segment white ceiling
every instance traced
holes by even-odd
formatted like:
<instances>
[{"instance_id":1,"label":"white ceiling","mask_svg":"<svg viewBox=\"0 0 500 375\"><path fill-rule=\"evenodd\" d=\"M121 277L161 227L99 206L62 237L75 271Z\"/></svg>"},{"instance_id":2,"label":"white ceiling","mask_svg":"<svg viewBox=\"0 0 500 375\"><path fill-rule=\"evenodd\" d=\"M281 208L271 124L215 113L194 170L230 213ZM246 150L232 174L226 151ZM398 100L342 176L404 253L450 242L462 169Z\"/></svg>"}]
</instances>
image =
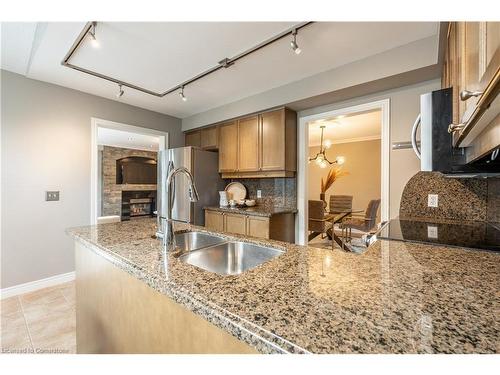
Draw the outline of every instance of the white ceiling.
<instances>
[{"instance_id":1,"label":"white ceiling","mask_svg":"<svg viewBox=\"0 0 500 375\"><path fill-rule=\"evenodd\" d=\"M329 118L313 122L309 124L309 146L320 146L321 126L325 125L324 136L324 140L330 140L332 144L352 142L377 139L381 138L381 111L377 110L359 113L354 113L344 117Z\"/></svg>"},{"instance_id":2,"label":"white ceiling","mask_svg":"<svg viewBox=\"0 0 500 375\"><path fill-rule=\"evenodd\" d=\"M117 85L62 66L61 61L83 28L84 22L51 22L47 23L2 23L2 50L1 67L31 78L57 84L155 111L183 118L341 66L438 33L438 22L378 22L374 23L332 22L315 23L300 30L297 39L303 53L296 55L290 49L290 38L286 37L239 61L228 69L222 69L186 87L184 91L189 100L184 102L174 93L160 99L128 88L122 98L116 99ZM100 46L94 49L87 39L72 59L73 63L155 91L164 91L209 68L225 57L231 57L293 26L291 22L124 22L98 22L96 33Z\"/></svg>"},{"instance_id":3,"label":"white ceiling","mask_svg":"<svg viewBox=\"0 0 500 375\"><path fill-rule=\"evenodd\" d=\"M126 148L151 151L159 151L159 137L112 129L99 127L98 130L98 144L103 145Z\"/></svg>"}]
</instances>

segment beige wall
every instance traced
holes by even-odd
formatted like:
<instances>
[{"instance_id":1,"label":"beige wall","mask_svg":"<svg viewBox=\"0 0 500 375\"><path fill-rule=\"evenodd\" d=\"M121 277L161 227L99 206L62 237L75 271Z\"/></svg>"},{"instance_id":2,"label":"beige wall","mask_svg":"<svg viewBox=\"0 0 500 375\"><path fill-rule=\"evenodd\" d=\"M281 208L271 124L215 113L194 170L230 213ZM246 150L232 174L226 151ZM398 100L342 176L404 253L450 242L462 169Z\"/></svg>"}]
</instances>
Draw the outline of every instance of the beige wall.
<instances>
[{"instance_id":1,"label":"beige wall","mask_svg":"<svg viewBox=\"0 0 500 375\"><path fill-rule=\"evenodd\" d=\"M1 76L1 288L7 287L73 271L74 267L73 242L65 233L65 229L72 226L88 225L90 221L90 184L91 116L122 123L169 132L170 146L180 146L184 143L180 119L59 86L30 79L2 70ZM60 190L60 202L44 202L45 190Z\"/></svg>"},{"instance_id":2,"label":"beige wall","mask_svg":"<svg viewBox=\"0 0 500 375\"><path fill-rule=\"evenodd\" d=\"M390 99L390 143L404 141L410 141L410 135L412 126L420 110L420 95L440 88L440 80L433 80L416 84L344 101L333 103L329 105L321 106L302 111L297 114L299 118L311 115L384 99ZM399 208L402 192L408 180L420 170L420 163L412 149L394 150L390 150L390 165L389 172L390 176L389 195L389 217L393 218L399 215Z\"/></svg>"},{"instance_id":3,"label":"beige wall","mask_svg":"<svg viewBox=\"0 0 500 375\"><path fill-rule=\"evenodd\" d=\"M348 171L349 175L339 178L326 193L326 199L328 204L330 195L353 195L353 208L365 209L371 199L376 199L380 198L381 188L381 182L380 178L381 172L381 163L380 140L345 143L332 145L331 149L327 151L327 155L330 160L334 160L338 156L345 156L345 164L342 166L343 170ZM320 193L320 185L321 177L326 178L329 168L321 168L314 163L309 163L309 199L318 200ZM319 147L309 147L309 155L313 156L319 151Z\"/></svg>"}]
</instances>

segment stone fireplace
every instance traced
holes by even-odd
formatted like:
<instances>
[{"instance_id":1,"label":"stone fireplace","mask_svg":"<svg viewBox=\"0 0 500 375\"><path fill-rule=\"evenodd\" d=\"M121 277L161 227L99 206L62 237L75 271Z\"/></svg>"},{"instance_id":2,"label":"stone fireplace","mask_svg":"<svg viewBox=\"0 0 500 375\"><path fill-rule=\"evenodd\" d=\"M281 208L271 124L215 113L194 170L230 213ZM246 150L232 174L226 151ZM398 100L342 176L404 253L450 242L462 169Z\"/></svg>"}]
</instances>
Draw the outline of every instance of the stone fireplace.
<instances>
[{"instance_id":1,"label":"stone fireplace","mask_svg":"<svg viewBox=\"0 0 500 375\"><path fill-rule=\"evenodd\" d=\"M107 146L102 146L102 151L101 186L101 216L116 215L122 217L122 196L132 197L139 192L144 192L140 197L131 199L145 199L154 191L154 200L156 200L156 184L116 184L116 161L125 157L132 156L136 156L147 157L157 159L157 153L155 152L115 147ZM141 207L139 202L137 202L137 207Z\"/></svg>"}]
</instances>

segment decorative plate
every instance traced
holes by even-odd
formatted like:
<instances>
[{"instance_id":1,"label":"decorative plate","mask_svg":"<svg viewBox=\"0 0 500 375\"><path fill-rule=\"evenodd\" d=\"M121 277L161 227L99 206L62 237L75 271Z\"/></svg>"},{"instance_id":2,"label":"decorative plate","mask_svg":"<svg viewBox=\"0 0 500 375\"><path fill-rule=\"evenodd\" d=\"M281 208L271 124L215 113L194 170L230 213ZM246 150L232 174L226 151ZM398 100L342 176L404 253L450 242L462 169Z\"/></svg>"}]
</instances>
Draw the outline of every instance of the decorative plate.
<instances>
[{"instance_id":1,"label":"decorative plate","mask_svg":"<svg viewBox=\"0 0 500 375\"><path fill-rule=\"evenodd\" d=\"M244 200L246 196L247 192L247 191L244 185L238 182L233 182L231 183L230 183L226 186L225 190L228 194L228 200L236 200L234 201Z\"/></svg>"}]
</instances>

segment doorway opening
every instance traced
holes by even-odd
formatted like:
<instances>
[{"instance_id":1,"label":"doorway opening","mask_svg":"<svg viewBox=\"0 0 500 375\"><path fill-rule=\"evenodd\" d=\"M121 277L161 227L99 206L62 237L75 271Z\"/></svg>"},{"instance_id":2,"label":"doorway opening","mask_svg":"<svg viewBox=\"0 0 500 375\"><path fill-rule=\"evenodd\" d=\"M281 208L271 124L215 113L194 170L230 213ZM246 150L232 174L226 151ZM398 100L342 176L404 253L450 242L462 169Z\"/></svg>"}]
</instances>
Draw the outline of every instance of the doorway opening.
<instances>
[{"instance_id":1,"label":"doorway opening","mask_svg":"<svg viewBox=\"0 0 500 375\"><path fill-rule=\"evenodd\" d=\"M168 145L168 133L160 131L100 119L92 118L91 129L91 224L128 220L142 217L153 216L156 202L156 163L158 151L166 149Z\"/></svg>"},{"instance_id":2,"label":"doorway opening","mask_svg":"<svg viewBox=\"0 0 500 375\"><path fill-rule=\"evenodd\" d=\"M389 99L335 110L299 118L299 145L297 239L297 243L305 245L310 242L331 242L334 233L340 234L340 229L330 213L340 211L339 205L346 205L350 208L342 207L342 211L352 210L348 215L363 217L376 206L374 217L376 223L387 220L389 215L389 160L390 150ZM311 215L319 216L323 212L330 220L326 223L321 223L310 231L309 224L309 204L315 209L311 209ZM361 234L353 229L353 237ZM336 217L340 222L343 218L337 213Z\"/></svg>"}]
</instances>

